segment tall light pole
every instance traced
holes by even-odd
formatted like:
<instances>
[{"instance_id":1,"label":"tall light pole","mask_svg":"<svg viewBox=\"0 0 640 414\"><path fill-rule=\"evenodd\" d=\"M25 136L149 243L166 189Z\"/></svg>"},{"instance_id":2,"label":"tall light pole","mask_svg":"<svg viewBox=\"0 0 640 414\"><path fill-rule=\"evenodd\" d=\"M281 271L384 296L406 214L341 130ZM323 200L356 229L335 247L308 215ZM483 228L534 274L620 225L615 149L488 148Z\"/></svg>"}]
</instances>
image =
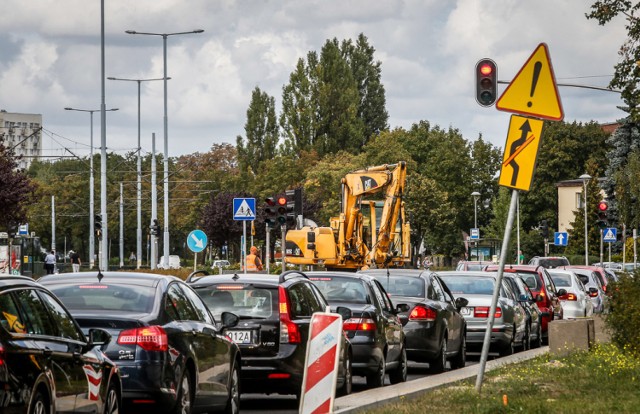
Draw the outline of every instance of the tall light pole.
<instances>
[{"instance_id":1,"label":"tall light pole","mask_svg":"<svg viewBox=\"0 0 640 414\"><path fill-rule=\"evenodd\" d=\"M138 102L138 124L137 159L137 226L136 261L137 259L136 268L140 270L142 259L142 229L141 206L141 82L164 80L164 78L158 78L136 79L124 78L108 77L109 80L137 82Z\"/></svg>"},{"instance_id":2,"label":"tall light pole","mask_svg":"<svg viewBox=\"0 0 640 414\"><path fill-rule=\"evenodd\" d=\"M89 187L90 185L89 198L90 198L89 205L89 227L90 225L89 234L89 263L90 269L93 269L95 262L95 240L94 217L94 182L93 147L94 149L93 140L93 113L101 110L95 109L90 110L88 109L81 109L69 107L65 107L64 109L69 111L88 112L90 115L90 180ZM116 111L120 108L112 108L105 111Z\"/></svg>"},{"instance_id":3,"label":"tall light pole","mask_svg":"<svg viewBox=\"0 0 640 414\"><path fill-rule=\"evenodd\" d=\"M168 131L167 98L167 37L186 34L195 34L205 32L201 29L184 32L164 33L140 32L128 30L124 32L128 34L139 35L162 36L163 40L163 61L164 71L163 75L164 85L164 181L163 185L164 193L164 221L163 246L164 258L163 267L168 268L169 255L170 251L169 246L169 184L168 161Z\"/></svg>"},{"instance_id":4,"label":"tall light pole","mask_svg":"<svg viewBox=\"0 0 640 414\"><path fill-rule=\"evenodd\" d=\"M471 195L473 196L474 200L474 228L477 229L477 203L480 196L480 192L474 191ZM478 248L477 250L478 244L478 243L477 239L475 243L476 247L476 255L478 258L478 260L480 260L478 256Z\"/></svg>"},{"instance_id":5,"label":"tall light pole","mask_svg":"<svg viewBox=\"0 0 640 414\"><path fill-rule=\"evenodd\" d=\"M587 188L588 184L592 177L586 173L578 177L583 181L583 185L584 193L583 191L584 214L584 228L585 250L585 265L589 266L588 251L588 229L587 200Z\"/></svg>"}]
</instances>

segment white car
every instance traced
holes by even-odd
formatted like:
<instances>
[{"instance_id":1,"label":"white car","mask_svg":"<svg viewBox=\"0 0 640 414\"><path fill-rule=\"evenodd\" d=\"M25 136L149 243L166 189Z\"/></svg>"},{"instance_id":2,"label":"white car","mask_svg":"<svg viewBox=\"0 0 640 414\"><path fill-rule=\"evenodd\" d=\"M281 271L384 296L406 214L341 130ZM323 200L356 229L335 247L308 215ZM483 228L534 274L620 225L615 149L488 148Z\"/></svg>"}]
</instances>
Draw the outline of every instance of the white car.
<instances>
[{"instance_id":1,"label":"white car","mask_svg":"<svg viewBox=\"0 0 640 414\"><path fill-rule=\"evenodd\" d=\"M165 268L168 269L179 269L181 268L181 264L180 257L177 255L170 255L168 259L168 267ZM161 257L157 266L158 269L165 269L164 262L164 256L161 256Z\"/></svg>"},{"instance_id":2,"label":"white car","mask_svg":"<svg viewBox=\"0 0 640 414\"><path fill-rule=\"evenodd\" d=\"M588 291L582 282L574 272L569 270L563 270L549 269L548 271L555 285L559 289L565 289L567 293L559 297L563 311L564 319L583 317L589 317L593 315L594 306Z\"/></svg>"},{"instance_id":3,"label":"white car","mask_svg":"<svg viewBox=\"0 0 640 414\"><path fill-rule=\"evenodd\" d=\"M215 260L212 265L211 268L214 269L220 267L224 268L225 267L230 266L230 262L227 260Z\"/></svg>"}]
</instances>

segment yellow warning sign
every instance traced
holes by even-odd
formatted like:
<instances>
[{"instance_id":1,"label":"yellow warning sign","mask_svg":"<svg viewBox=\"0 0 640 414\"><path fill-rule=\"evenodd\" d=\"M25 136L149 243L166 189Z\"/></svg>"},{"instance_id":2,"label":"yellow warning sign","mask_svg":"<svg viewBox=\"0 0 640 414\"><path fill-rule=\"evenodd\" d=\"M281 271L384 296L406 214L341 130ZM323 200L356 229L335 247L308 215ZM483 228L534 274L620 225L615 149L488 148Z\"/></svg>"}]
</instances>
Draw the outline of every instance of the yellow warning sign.
<instances>
[{"instance_id":1,"label":"yellow warning sign","mask_svg":"<svg viewBox=\"0 0 640 414\"><path fill-rule=\"evenodd\" d=\"M499 185L511 188L525 191L529 191L534 173L541 135L542 128L544 122L541 120L512 115L510 120L509 129L505 146L499 181Z\"/></svg>"},{"instance_id":2,"label":"yellow warning sign","mask_svg":"<svg viewBox=\"0 0 640 414\"><path fill-rule=\"evenodd\" d=\"M564 115L556 82L546 43L541 43L536 49L500 97L496 103L496 108L503 111L516 113L556 121L563 121Z\"/></svg>"}]
</instances>

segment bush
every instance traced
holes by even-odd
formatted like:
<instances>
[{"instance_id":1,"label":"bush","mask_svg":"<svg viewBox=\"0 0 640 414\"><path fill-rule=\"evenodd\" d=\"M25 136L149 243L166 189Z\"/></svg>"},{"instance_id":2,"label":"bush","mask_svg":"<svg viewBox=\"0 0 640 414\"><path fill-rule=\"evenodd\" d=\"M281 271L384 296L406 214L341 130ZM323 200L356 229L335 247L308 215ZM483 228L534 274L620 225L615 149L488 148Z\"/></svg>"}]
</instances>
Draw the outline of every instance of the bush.
<instances>
[{"instance_id":1,"label":"bush","mask_svg":"<svg viewBox=\"0 0 640 414\"><path fill-rule=\"evenodd\" d=\"M606 316L606 320L608 327L611 331L611 336L612 342L622 349L626 349L632 352L636 355L640 355L640 302L638 299L640 296L640 271L636 275L624 274L621 276L619 281L614 283L608 290L610 297L610 311Z\"/></svg>"}]
</instances>

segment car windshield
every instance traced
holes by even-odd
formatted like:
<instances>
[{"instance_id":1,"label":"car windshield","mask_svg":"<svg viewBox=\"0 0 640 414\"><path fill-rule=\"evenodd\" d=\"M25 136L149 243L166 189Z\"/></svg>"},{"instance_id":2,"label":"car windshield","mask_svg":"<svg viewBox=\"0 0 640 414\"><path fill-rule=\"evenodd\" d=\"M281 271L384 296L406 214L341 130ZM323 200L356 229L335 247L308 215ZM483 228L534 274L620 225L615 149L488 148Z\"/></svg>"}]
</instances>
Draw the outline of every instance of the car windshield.
<instances>
[{"instance_id":1,"label":"car windshield","mask_svg":"<svg viewBox=\"0 0 640 414\"><path fill-rule=\"evenodd\" d=\"M493 293L495 283L495 279L491 277L481 277L459 276L441 276L441 278L448 287L451 292L455 295L464 294L473 294L492 295Z\"/></svg>"},{"instance_id":2,"label":"car windshield","mask_svg":"<svg viewBox=\"0 0 640 414\"><path fill-rule=\"evenodd\" d=\"M220 285L202 286L192 286L200 296L206 304L215 318L218 319L221 315L225 311L234 313L241 318L260 319L266 319L274 315L277 308L278 300L278 296L277 289L259 288L252 285L236 284L218 284Z\"/></svg>"},{"instance_id":3,"label":"car windshield","mask_svg":"<svg viewBox=\"0 0 640 414\"><path fill-rule=\"evenodd\" d=\"M155 299L155 288L146 286L118 284L86 283L73 285L48 286L53 293L61 300L68 309L72 310L95 310L124 311L146 313L151 313Z\"/></svg>"},{"instance_id":4,"label":"car windshield","mask_svg":"<svg viewBox=\"0 0 640 414\"><path fill-rule=\"evenodd\" d=\"M331 276L330 275L318 277L314 276L310 278L329 302L340 302L359 303L363 304L368 303L367 300L366 289L363 281L359 279L349 277Z\"/></svg>"},{"instance_id":5,"label":"car windshield","mask_svg":"<svg viewBox=\"0 0 640 414\"><path fill-rule=\"evenodd\" d=\"M380 274L382 275L375 275L375 277L385 289L388 294L392 296L416 297L420 297L424 298L425 294L425 284L422 278L408 276L394 275L388 276Z\"/></svg>"},{"instance_id":6,"label":"car windshield","mask_svg":"<svg viewBox=\"0 0 640 414\"><path fill-rule=\"evenodd\" d=\"M571 287L572 285L571 280L571 276L567 274L561 274L550 272L551 277L556 287Z\"/></svg>"}]
</instances>

